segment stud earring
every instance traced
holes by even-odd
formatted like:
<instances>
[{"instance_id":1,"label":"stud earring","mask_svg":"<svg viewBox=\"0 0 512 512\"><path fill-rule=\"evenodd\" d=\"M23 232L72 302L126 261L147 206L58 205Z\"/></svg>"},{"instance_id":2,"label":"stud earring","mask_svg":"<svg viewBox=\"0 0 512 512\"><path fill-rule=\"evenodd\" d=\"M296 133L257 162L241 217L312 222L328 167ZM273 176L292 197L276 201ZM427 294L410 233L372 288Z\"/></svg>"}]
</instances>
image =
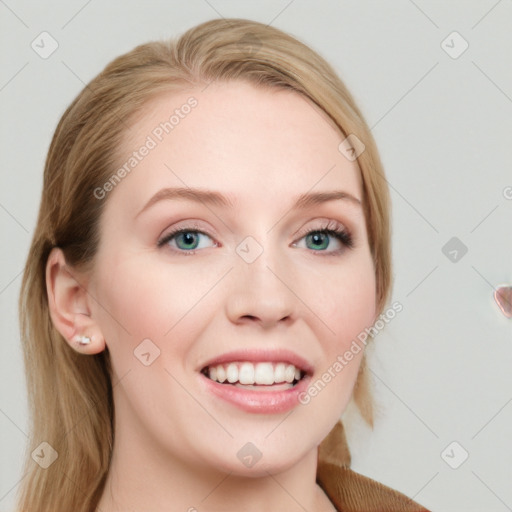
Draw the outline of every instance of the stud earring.
<instances>
[{"instance_id":1,"label":"stud earring","mask_svg":"<svg viewBox=\"0 0 512 512\"><path fill-rule=\"evenodd\" d=\"M78 345L83 346L89 345L91 343L92 339L92 337L83 335L79 335L75 337L75 341Z\"/></svg>"}]
</instances>

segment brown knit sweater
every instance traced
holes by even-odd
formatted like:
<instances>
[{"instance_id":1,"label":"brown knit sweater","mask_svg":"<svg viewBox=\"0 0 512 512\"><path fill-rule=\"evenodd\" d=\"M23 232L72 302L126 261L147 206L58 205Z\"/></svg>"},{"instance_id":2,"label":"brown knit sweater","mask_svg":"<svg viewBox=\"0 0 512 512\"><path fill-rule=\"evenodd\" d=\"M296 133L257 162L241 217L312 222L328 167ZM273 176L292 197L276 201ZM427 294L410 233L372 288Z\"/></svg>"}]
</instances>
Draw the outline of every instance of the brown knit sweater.
<instances>
[{"instance_id":1,"label":"brown knit sweater","mask_svg":"<svg viewBox=\"0 0 512 512\"><path fill-rule=\"evenodd\" d=\"M401 493L378 482L360 474L350 469L351 459L342 422L339 421L318 448L317 482L324 491L338 511L343 512L429 512L428 510Z\"/></svg>"}]
</instances>

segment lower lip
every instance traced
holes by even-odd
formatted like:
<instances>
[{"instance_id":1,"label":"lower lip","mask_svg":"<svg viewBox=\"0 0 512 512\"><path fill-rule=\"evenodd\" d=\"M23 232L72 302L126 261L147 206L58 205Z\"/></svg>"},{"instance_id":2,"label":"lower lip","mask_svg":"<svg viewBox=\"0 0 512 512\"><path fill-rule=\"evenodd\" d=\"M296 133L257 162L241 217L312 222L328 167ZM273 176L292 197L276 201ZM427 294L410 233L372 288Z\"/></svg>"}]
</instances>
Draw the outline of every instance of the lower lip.
<instances>
[{"instance_id":1,"label":"lower lip","mask_svg":"<svg viewBox=\"0 0 512 512\"><path fill-rule=\"evenodd\" d=\"M267 389L260 391L247 390L227 384L222 384L212 380L200 373L201 380L203 380L208 391L246 412L264 414L276 414L286 412L300 404L298 396L306 390L311 377L305 376L293 387L285 390L273 391Z\"/></svg>"}]
</instances>

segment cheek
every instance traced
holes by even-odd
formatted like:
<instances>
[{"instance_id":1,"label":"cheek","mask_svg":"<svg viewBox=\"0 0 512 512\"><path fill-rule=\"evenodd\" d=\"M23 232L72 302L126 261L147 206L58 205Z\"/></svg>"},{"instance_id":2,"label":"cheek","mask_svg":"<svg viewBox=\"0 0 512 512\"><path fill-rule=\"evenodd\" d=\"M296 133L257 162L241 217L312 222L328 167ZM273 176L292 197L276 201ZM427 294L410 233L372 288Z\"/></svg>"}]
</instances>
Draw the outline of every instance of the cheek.
<instances>
[{"instance_id":1,"label":"cheek","mask_svg":"<svg viewBox=\"0 0 512 512\"><path fill-rule=\"evenodd\" d=\"M203 322L213 316L213 312L207 310L209 302L203 299L226 270L209 267L207 271L195 265L193 272L185 265L159 264L142 257L126 258L99 269L95 282L96 314L109 349L120 363L124 359L127 365L133 360L133 351L146 339L150 340L170 357L178 352L187 348L187 340L192 339L194 330L200 327L196 321L192 326L190 321L199 312ZM178 335L182 343L171 343ZM183 332L185 325L189 331ZM187 339L180 338L186 334Z\"/></svg>"},{"instance_id":2,"label":"cheek","mask_svg":"<svg viewBox=\"0 0 512 512\"><path fill-rule=\"evenodd\" d=\"M98 296L106 310L102 315L105 326L122 336L129 336L135 339L140 336L149 337L156 334L161 335L162 327L158 321L170 306L169 297L165 295L163 288L153 279L140 271L133 270L126 266L120 266L98 286Z\"/></svg>"},{"instance_id":3,"label":"cheek","mask_svg":"<svg viewBox=\"0 0 512 512\"><path fill-rule=\"evenodd\" d=\"M329 411L333 418L339 417L345 408L351 396L365 349L365 344L358 339L359 335L372 325L375 317L376 299L376 283L372 259L360 260L356 264L340 268L340 272L332 272L329 280L322 279L324 293L312 298L318 306L318 315L322 321L316 324L320 326L316 336L322 344L324 360L304 399L304 404L314 400L317 411Z\"/></svg>"},{"instance_id":4,"label":"cheek","mask_svg":"<svg viewBox=\"0 0 512 512\"><path fill-rule=\"evenodd\" d=\"M376 301L376 284L373 263L370 257L363 259L354 260L353 264L340 265L339 270L330 272L329 279L318 276L316 291L311 296L311 303L320 320L317 325L322 326L322 335L318 331L318 338L323 341L326 352L332 356L346 350L357 336L373 323L375 317Z\"/></svg>"},{"instance_id":5,"label":"cheek","mask_svg":"<svg viewBox=\"0 0 512 512\"><path fill-rule=\"evenodd\" d=\"M97 271L94 281L94 292L97 303L94 310L101 331L112 357L112 363L118 376L123 375L128 369L132 368L135 362L134 355L136 348L145 340L151 340L158 347L160 343L156 340L162 335L161 318L162 314L159 305L168 303L168 298L163 296L153 276L147 276L141 265L137 265L134 259L128 258L124 261L117 261L103 264Z\"/></svg>"}]
</instances>

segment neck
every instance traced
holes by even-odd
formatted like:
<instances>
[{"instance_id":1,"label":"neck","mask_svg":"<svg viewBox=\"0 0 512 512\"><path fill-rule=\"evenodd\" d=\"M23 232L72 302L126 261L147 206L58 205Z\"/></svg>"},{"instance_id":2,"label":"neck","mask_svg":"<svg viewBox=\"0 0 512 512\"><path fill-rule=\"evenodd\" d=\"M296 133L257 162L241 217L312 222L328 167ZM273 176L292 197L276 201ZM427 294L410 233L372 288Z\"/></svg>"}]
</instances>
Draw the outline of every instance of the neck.
<instances>
[{"instance_id":1,"label":"neck","mask_svg":"<svg viewBox=\"0 0 512 512\"><path fill-rule=\"evenodd\" d=\"M235 511L254 512L264 510L284 510L291 512L331 511L335 509L323 491L316 483L317 449L310 450L296 465L278 473L265 472L263 476L247 477L198 464L194 465L175 457L152 443L149 434L126 426L131 424L116 417L116 433L111 464L105 487L97 508L100 512L143 511L162 512L172 510L191 512Z\"/></svg>"}]
</instances>

